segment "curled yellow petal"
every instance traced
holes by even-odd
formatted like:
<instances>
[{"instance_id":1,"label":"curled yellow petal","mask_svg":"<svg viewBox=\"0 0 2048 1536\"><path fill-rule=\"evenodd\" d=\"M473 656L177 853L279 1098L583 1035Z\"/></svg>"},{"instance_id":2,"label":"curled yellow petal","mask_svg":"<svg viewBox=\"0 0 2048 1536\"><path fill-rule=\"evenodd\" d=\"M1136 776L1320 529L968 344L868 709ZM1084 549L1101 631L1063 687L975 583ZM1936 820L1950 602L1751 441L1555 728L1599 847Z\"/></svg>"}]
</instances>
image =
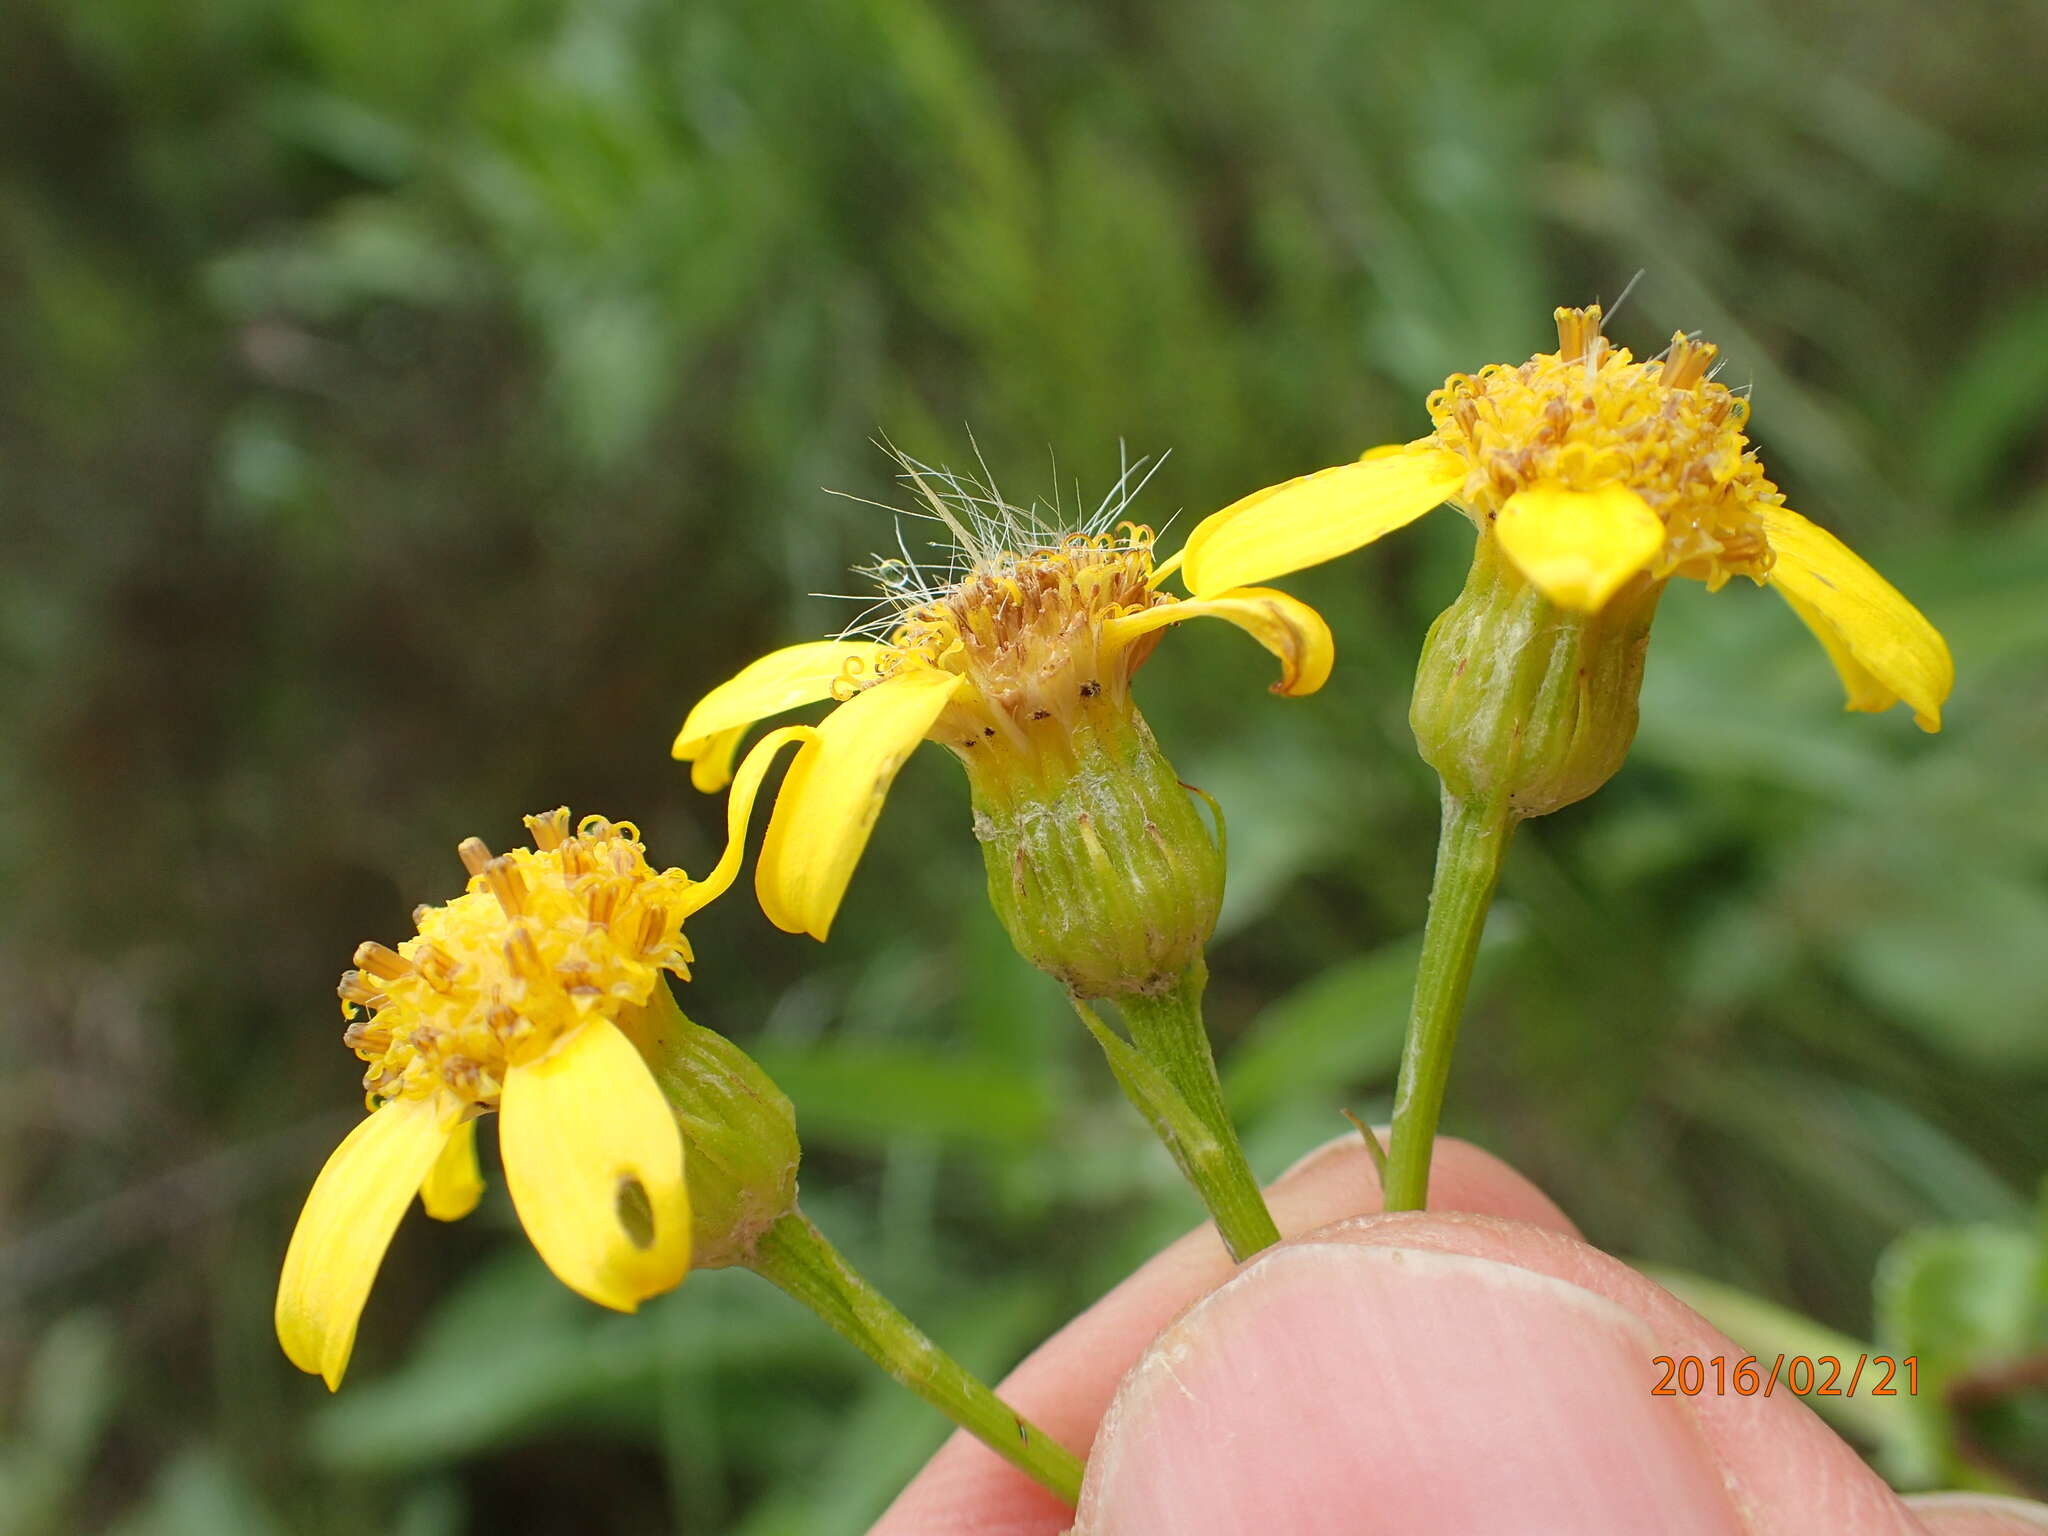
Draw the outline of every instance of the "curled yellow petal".
<instances>
[{"instance_id":1,"label":"curled yellow petal","mask_svg":"<svg viewBox=\"0 0 2048 1536\"><path fill-rule=\"evenodd\" d=\"M788 743L808 741L817 736L817 727L788 725L766 735L751 750L734 778L727 806L727 845L717 865L702 879L692 883L684 897L682 915L686 917L704 907L730 888L743 862L748 828L761 783L776 754Z\"/></svg>"},{"instance_id":2,"label":"curled yellow petal","mask_svg":"<svg viewBox=\"0 0 2048 1536\"><path fill-rule=\"evenodd\" d=\"M1664 546L1665 525L1639 494L1617 483L1587 493L1540 483L1510 496L1492 525L1501 546L1522 572L1557 605L1583 612L1596 612L1633 576L1648 567Z\"/></svg>"},{"instance_id":3,"label":"curled yellow petal","mask_svg":"<svg viewBox=\"0 0 2048 1536\"><path fill-rule=\"evenodd\" d=\"M1212 596L1337 558L1415 520L1455 492L1465 479L1466 465L1459 457L1421 443L1375 449L1354 463L1329 468L1259 491L1209 516L1191 532L1184 553L1183 577L1189 590L1199 596Z\"/></svg>"},{"instance_id":4,"label":"curled yellow petal","mask_svg":"<svg viewBox=\"0 0 2048 1536\"><path fill-rule=\"evenodd\" d=\"M731 780L734 757L749 728L750 722L689 742L687 751L680 735L671 756L690 762L692 786L703 793L714 793Z\"/></svg>"},{"instance_id":5,"label":"curled yellow petal","mask_svg":"<svg viewBox=\"0 0 2048 1536\"><path fill-rule=\"evenodd\" d=\"M757 890L764 912L778 927L824 940L896 773L964 681L957 674L934 668L913 666L855 696L829 715L799 752L784 779L757 864Z\"/></svg>"},{"instance_id":6,"label":"curled yellow petal","mask_svg":"<svg viewBox=\"0 0 2048 1536\"><path fill-rule=\"evenodd\" d=\"M1851 710L1878 711L1901 699L1914 710L1917 725L1929 732L1940 730L1941 709L1954 684L1954 663L1943 637L1903 595L1831 533L1783 506L1758 507L1775 559L1768 579L1822 641L1842 676Z\"/></svg>"},{"instance_id":7,"label":"curled yellow petal","mask_svg":"<svg viewBox=\"0 0 2048 1536\"><path fill-rule=\"evenodd\" d=\"M331 1390L337 1388L350 1358L359 1319L376 1274L399 1221L447 1143L457 1111L438 1098L396 1100L384 1105L358 1124L330 1156L308 1196L288 1246L275 1305L275 1330L285 1353L299 1369L321 1376Z\"/></svg>"},{"instance_id":8,"label":"curled yellow petal","mask_svg":"<svg viewBox=\"0 0 2048 1536\"><path fill-rule=\"evenodd\" d=\"M424 1209L430 1217L443 1221L459 1220L472 1212L480 1200L484 1187L476 1150L476 1118L464 1120L450 1135L419 1189Z\"/></svg>"},{"instance_id":9,"label":"curled yellow petal","mask_svg":"<svg viewBox=\"0 0 2048 1536\"><path fill-rule=\"evenodd\" d=\"M704 696L690 711L671 749L674 758L693 762L692 783L707 793L722 788L731 776L731 763L746 728L761 719L830 697L835 683L852 668L856 676L872 677L879 657L889 648L873 641L827 640L783 648L757 660Z\"/></svg>"},{"instance_id":10,"label":"curled yellow petal","mask_svg":"<svg viewBox=\"0 0 2048 1536\"><path fill-rule=\"evenodd\" d=\"M1291 697L1313 694L1328 680L1334 661L1334 642L1328 625L1313 607L1272 588L1248 587L1227 591L1207 599L1190 599L1153 606L1109 621L1102 627L1105 646L1119 647L1145 633L1192 618L1209 617L1223 619L1249 634L1281 662L1282 676L1272 691Z\"/></svg>"},{"instance_id":11,"label":"curled yellow petal","mask_svg":"<svg viewBox=\"0 0 2048 1536\"><path fill-rule=\"evenodd\" d=\"M564 1036L549 1054L507 1070L501 1104L500 1146L509 1192L526 1232L549 1269L567 1286L594 1302L625 1312L682 1281L690 1265L690 1208L683 1173L684 1148L676 1120L645 1062L620 1030L604 1018L594 1018Z\"/></svg>"}]
</instances>

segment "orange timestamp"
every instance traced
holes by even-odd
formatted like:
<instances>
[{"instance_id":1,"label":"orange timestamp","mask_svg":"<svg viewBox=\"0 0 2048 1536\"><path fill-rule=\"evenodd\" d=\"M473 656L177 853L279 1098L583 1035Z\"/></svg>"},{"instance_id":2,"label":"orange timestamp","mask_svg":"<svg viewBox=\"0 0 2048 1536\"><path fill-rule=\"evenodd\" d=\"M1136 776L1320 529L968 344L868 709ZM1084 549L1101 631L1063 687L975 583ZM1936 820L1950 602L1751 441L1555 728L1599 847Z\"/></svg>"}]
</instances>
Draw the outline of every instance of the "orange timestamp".
<instances>
[{"instance_id":1,"label":"orange timestamp","mask_svg":"<svg viewBox=\"0 0 2048 1536\"><path fill-rule=\"evenodd\" d=\"M1778 1354L1766 1373L1761 1359L1747 1355L1731 1362L1728 1357L1655 1356L1651 1363L1662 1368L1663 1375L1651 1389L1652 1396L1772 1396L1781 1386L1795 1397L1853 1397L1860 1391L1871 1398L1918 1394L1918 1358L1862 1354L1849 1363L1843 1357Z\"/></svg>"}]
</instances>

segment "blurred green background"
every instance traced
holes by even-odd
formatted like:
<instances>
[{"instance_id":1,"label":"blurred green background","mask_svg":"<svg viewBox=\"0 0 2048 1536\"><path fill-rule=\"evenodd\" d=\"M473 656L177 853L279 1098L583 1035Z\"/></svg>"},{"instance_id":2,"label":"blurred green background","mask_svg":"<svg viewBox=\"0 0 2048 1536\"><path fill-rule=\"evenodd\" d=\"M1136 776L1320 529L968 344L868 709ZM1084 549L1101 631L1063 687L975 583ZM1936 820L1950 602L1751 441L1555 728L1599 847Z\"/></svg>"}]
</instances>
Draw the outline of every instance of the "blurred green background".
<instances>
[{"instance_id":1,"label":"blurred green background","mask_svg":"<svg viewBox=\"0 0 2048 1536\"><path fill-rule=\"evenodd\" d=\"M2040 1357L2048 1295L2032 1211L2048 1152L2048 197L2048 24L2038 7L1860 0L1648 6L1123 0L1104 6L711 0L25 0L0 14L0 891L0 1528L25 1533L856 1532L940 1439L942 1425L752 1275L704 1275L630 1319L601 1314L547 1277L496 1192L475 1221L401 1230L338 1398L287 1366L270 1335L272 1284L297 1203L359 1104L331 989L354 946L456 889L460 837L513 842L521 813L560 804L639 819L657 860L703 869L723 834L665 750L688 702L754 654L845 623L846 567L893 538L887 515L820 488L901 501L873 437L959 464L971 429L1011 497L1106 490L1119 452L1172 452L1138 510L1177 529L1242 492L1424 430L1421 396L1447 373L1550 346L1550 307L1639 287L1611 330L1640 353L1696 327L1755 385L1755 432L1790 501L1867 552L1951 637L1962 678L1944 735L1845 713L1826 658L1771 595L1678 584L1659 618L1635 756L1608 790L1518 839L1447 1121L1543 1182L1599 1245L1708 1276L1954 1374ZM1197 1214L1049 983L1015 961L983 903L960 775L935 751L906 769L828 948L774 932L743 892L696 919L691 1013L754 1048L795 1097L807 1135L806 1204L852 1256L969 1363L996 1372ZM1224 802L1235 864L1210 1009L1231 1093L1262 1176L1343 1128L1339 1107L1384 1117L1436 828L1434 787L1405 734L1405 687L1426 621L1456 591L1470 534L1449 516L1289 584L1332 618L1340 670L1313 702L1271 698L1269 660L1232 632L1175 634L1140 678L1139 698L1181 770ZM1923 1394L1870 1433L1900 1482L2048 1485L2048 1413L2020 1392L1960 1416Z\"/></svg>"}]
</instances>

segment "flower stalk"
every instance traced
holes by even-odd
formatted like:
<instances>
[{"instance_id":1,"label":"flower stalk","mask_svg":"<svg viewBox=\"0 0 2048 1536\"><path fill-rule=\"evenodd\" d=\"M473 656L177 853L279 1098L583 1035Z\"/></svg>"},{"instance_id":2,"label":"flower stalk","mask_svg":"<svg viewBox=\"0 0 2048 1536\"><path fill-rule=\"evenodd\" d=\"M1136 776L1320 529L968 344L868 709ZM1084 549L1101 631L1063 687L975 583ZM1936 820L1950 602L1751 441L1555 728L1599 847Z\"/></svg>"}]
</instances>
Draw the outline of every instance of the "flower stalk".
<instances>
[{"instance_id":1,"label":"flower stalk","mask_svg":"<svg viewBox=\"0 0 2048 1536\"><path fill-rule=\"evenodd\" d=\"M779 1088L745 1052L724 1037L689 1020L665 985L625 1026L672 1110L686 1145L695 1268L744 1266L769 1279L883 1366L888 1373L1071 1504L1077 1498L1081 1467L1074 1457L1003 1404L992 1391L921 1333L832 1247L798 1207L797 1186L801 1154L793 1107Z\"/></svg>"},{"instance_id":2,"label":"flower stalk","mask_svg":"<svg viewBox=\"0 0 2048 1536\"><path fill-rule=\"evenodd\" d=\"M1388 1158L1383 1175L1383 1208L1388 1212L1425 1208L1433 1144L1449 1077L1450 1065L1476 956L1506 848L1518 819L1506 811L1502 802L1474 803L1444 791L1440 839L1405 1048L1399 1076Z\"/></svg>"},{"instance_id":3,"label":"flower stalk","mask_svg":"<svg viewBox=\"0 0 2048 1536\"><path fill-rule=\"evenodd\" d=\"M936 1346L855 1270L801 1212L793 1210L766 1229L755 1246L749 1266L819 1316L895 1379L1071 1506L1078 1502L1083 1467L1079 1458L1000 1400L989 1388Z\"/></svg>"},{"instance_id":4,"label":"flower stalk","mask_svg":"<svg viewBox=\"0 0 2048 1536\"><path fill-rule=\"evenodd\" d=\"M1103 1047L1122 1089L1160 1136L1180 1170L1202 1200L1233 1258L1241 1262L1280 1240L1278 1231L1247 1161L1226 1104L1201 1011L1207 976L1206 963L1198 956L1167 990L1155 994L1125 993L1115 999L1130 1035L1128 1046L1110 1031L1078 997L1074 1006Z\"/></svg>"}]
</instances>

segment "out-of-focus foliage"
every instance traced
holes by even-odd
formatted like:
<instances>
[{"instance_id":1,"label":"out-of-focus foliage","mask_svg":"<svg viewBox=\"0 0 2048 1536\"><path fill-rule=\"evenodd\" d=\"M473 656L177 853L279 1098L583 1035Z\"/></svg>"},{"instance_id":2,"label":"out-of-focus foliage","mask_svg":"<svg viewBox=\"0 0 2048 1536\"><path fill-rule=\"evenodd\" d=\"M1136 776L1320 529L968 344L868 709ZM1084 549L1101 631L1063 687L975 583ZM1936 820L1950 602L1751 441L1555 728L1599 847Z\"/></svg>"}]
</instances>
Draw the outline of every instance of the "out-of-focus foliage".
<instances>
[{"instance_id":1,"label":"out-of-focus foliage","mask_svg":"<svg viewBox=\"0 0 2048 1536\"><path fill-rule=\"evenodd\" d=\"M1012 495L1105 488L1119 444L1171 453L1143 510L1187 520L1252 488L1413 434L1442 375L1545 345L1549 309L1642 282L1613 331L1640 351L1697 327L1755 387L1757 436L1794 506L1844 531L1951 635L1963 679L1942 738L1843 713L1824 657L1768 594L1674 590L1660 615L1636 756L1606 792L1518 838L1448 1119L1547 1185L1597 1243L1740 1285L1855 1335L1922 1325L1919 1299L2005 1284L1979 1230L2021 1228L2048 1144L2048 500L2044 27L2030 6L1301 3L751 5L737 0L25 0L0 16L0 665L0 1291L0 1525L128 1535L858 1530L940 1436L941 1425L750 1275L714 1274L624 1320L576 1302L513 1240L501 1194L464 1226L401 1232L339 1399L289 1369L270 1338L270 1293L291 1216L357 1094L328 988L354 945L454 887L458 838L514 839L520 813L564 802L640 820L657 857L700 870L721 834L664 749L688 701L751 655L844 623L845 566L892 538L887 516L820 487L896 501L875 435L931 460L984 454ZM997 1371L1195 1213L1047 982L1016 964L985 909L958 775L934 752L909 767L828 948L772 932L742 893L700 917L690 1012L760 1050L808 1127L807 1204L852 1255L971 1364ZM1234 875L1210 1011L1262 1173L1387 1102L1434 834L1434 790L1406 740L1405 684L1425 623L1456 589L1467 535L1432 518L1382 548L1293 582L1337 627L1338 677L1307 704L1266 696L1267 660L1229 634L1176 636L1139 682L1161 740L1229 813ZM1997 1454L2041 1476L2040 1438L2015 1406ZM1870 1315L1877 1256L1900 1240L1892 1311ZM1971 1326L1939 1302L1927 1337Z\"/></svg>"}]
</instances>

